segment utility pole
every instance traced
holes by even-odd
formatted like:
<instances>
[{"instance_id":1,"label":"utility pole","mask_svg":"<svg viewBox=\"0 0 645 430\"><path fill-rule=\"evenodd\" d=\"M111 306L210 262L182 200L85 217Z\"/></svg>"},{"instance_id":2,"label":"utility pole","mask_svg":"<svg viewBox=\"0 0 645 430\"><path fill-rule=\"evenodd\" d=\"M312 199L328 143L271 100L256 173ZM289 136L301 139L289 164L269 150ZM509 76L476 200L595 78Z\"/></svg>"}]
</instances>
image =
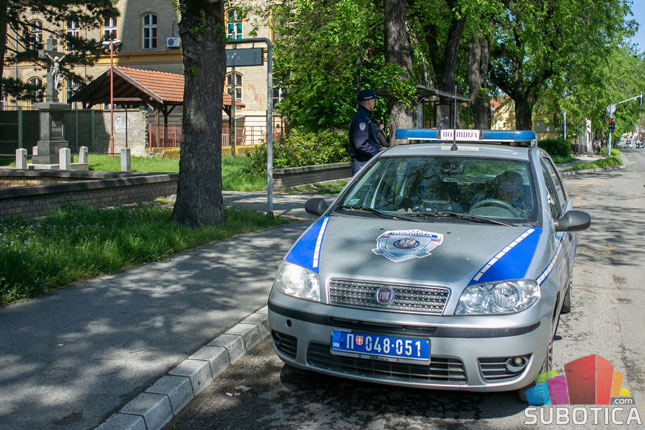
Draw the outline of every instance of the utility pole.
<instances>
[{"instance_id":1,"label":"utility pole","mask_svg":"<svg viewBox=\"0 0 645 430\"><path fill-rule=\"evenodd\" d=\"M608 148L608 152L607 157L611 156L611 146L612 134L614 130L615 126L614 115L617 105L630 101L637 99L639 99L639 104L642 105L643 103L643 94L641 91L640 94L636 96L621 101L617 103L608 105L607 110L609 116L608 127L609 125Z\"/></svg>"}]
</instances>

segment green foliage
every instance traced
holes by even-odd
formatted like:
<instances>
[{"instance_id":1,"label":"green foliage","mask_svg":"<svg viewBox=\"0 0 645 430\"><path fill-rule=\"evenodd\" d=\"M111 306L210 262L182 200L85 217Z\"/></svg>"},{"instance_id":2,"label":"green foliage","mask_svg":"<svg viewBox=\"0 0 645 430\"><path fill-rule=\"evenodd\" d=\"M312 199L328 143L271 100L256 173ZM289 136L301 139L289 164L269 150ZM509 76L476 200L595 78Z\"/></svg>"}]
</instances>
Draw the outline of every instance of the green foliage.
<instances>
[{"instance_id":1,"label":"green foliage","mask_svg":"<svg viewBox=\"0 0 645 430\"><path fill-rule=\"evenodd\" d=\"M221 226L197 228L193 229L170 221L171 211L165 208L140 206L135 208L102 209L83 207L73 207L55 211L42 219L32 220L4 218L0 220L0 305L30 298L50 290L81 280L119 271L131 266L163 259L174 253L240 234L254 231L287 222L254 211L232 208L226 208L226 223Z\"/></svg>"},{"instance_id":2,"label":"green foliage","mask_svg":"<svg viewBox=\"0 0 645 430\"><path fill-rule=\"evenodd\" d=\"M320 0L286 0L277 4L271 2L271 20L275 34L274 55L274 84L289 90L282 101L276 105L276 112L288 118L292 127L314 131L324 129L345 129L354 112L359 82L361 88L379 89L387 85L384 70L382 12L382 6L369 0L340 0L332 3ZM376 106L382 113L386 103L381 99Z\"/></svg>"},{"instance_id":3,"label":"green foliage","mask_svg":"<svg viewBox=\"0 0 645 430\"><path fill-rule=\"evenodd\" d=\"M571 153L571 145L568 141L556 139L546 139L538 141L538 146L545 150L552 156L565 157L569 157Z\"/></svg>"},{"instance_id":4,"label":"green foliage","mask_svg":"<svg viewBox=\"0 0 645 430\"><path fill-rule=\"evenodd\" d=\"M273 151L274 168L298 167L302 166L326 164L350 160L347 132L339 130L324 130L317 133L297 130L293 130L288 137L282 137L274 144ZM267 149L266 145L262 145L256 149L255 154L248 154L251 162L247 172L266 172Z\"/></svg>"}]
</instances>

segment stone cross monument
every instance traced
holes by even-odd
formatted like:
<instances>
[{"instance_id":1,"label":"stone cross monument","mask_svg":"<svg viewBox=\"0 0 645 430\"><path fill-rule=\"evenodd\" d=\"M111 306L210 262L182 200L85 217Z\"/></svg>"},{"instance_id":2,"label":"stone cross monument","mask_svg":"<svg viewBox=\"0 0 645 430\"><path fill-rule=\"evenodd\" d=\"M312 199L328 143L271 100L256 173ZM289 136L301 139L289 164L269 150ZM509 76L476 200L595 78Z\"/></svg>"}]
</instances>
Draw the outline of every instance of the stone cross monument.
<instances>
[{"instance_id":1,"label":"stone cross monument","mask_svg":"<svg viewBox=\"0 0 645 430\"><path fill-rule=\"evenodd\" d=\"M48 38L47 41L47 50L39 50L39 58L44 59L48 61L48 67L46 91L46 98L44 103L37 104L36 107L39 111L40 125L40 138L37 143L38 151L33 157L34 168L58 168L59 158L59 149L68 147L68 143L64 138L64 111L69 110L69 106L63 103L59 103L57 92L59 82L60 70L60 64L66 55L56 51L57 39Z\"/></svg>"}]
</instances>

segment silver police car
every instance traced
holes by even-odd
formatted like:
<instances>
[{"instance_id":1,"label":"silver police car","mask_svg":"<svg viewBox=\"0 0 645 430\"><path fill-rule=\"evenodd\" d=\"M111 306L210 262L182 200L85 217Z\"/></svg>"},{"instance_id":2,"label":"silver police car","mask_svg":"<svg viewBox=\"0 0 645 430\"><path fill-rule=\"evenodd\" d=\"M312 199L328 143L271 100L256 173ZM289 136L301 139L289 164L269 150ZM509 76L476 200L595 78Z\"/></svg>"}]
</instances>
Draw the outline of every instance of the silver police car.
<instances>
[{"instance_id":1,"label":"silver police car","mask_svg":"<svg viewBox=\"0 0 645 430\"><path fill-rule=\"evenodd\" d=\"M576 231L590 227L589 214L574 210L550 155L538 147L534 131L441 130L415 129L397 131L396 137L407 141L377 155L353 178L330 206L322 199L310 199L306 204L307 211L321 216L292 247L279 268L268 301L270 331L277 355L289 366L341 377L402 386L478 391L503 391L527 388L537 374L550 369L553 340L561 313L570 310L571 279L576 247Z\"/></svg>"}]
</instances>

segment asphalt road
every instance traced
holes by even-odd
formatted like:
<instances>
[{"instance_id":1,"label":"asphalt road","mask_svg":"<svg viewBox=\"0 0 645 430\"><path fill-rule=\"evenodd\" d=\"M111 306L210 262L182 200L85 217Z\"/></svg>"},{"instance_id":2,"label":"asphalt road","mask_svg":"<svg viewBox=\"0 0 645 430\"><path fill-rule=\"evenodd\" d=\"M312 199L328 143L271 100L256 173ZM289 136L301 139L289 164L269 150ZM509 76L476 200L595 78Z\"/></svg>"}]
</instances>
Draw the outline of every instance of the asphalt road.
<instances>
[{"instance_id":1,"label":"asphalt road","mask_svg":"<svg viewBox=\"0 0 645 430\"><path fill-rule=\"evenodd\" d=\"M274 353L270 341L266 340L232 366L166 426L171 430L230 429L419 429L444 428L512 429L526 426L535 416L542 427L555 428L558 421L553 408L530 409L512 393L481 394L399 388L362 383L322 375L296 373L283 365ZM570 361L592 354L602 355L626 376L622 384L632 391L640 421L645 420L645 359L642 353L645 345L644 320L642 305L645 301L645 287L641 281L645 276L642 219L645 214L645 150L626 150L623 155L627 168L623 170L566 177L565 181L576 208L588 211L592 216L592 228L579 234L578 255L575 267L571 314L563 315L555 344L554 367L560 370ZM595 413L588 408L568 407L568 420L557 428L590 428L596 420L605 428L640 428L632 416L630 426L624 425L632 408L623 408L612 416L610 408ZM585 409L586 425L578 425L584 417L580 409Z\"/></svg>"}]
</instances>

